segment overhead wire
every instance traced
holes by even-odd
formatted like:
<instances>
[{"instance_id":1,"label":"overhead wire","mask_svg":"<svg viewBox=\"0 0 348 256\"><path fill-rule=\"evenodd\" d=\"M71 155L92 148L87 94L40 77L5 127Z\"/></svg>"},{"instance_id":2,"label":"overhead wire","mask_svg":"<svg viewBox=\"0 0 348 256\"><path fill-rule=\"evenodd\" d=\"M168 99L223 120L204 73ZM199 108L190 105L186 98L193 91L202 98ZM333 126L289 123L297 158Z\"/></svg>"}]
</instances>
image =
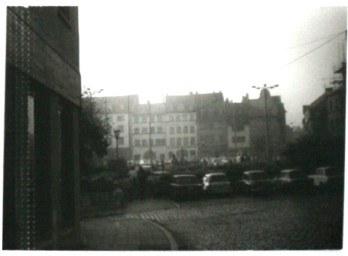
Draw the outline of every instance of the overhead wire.
<instances>
[{"instance_id":1,"label":"overhead wire","mask_svg":"<svg viewBox=\"0 0 348 256\"><path fill-rule=\"evenodd\" d=\"M319 49L330 42L342 35L342 34L346 32L344 31L340 33L335 35L335 36L326 41L313 49L300 56L296 58L290 62L281 67L280 69L282 69L296 62L306 56L315 51Z\"/></svg>"},{"instance_id":2,"label":"overhead wire","mask_svg":"<svg viewBox=\"0 0 348 256\"><path fill-rule=\"evenodd\" d=\"M288 50L293 49L304 46L320 41L325 39L330 38L333 36L339 35L345 32L346 31L341 31L341 32L333 34L320 38L316 39L312 41L301 44L287 48Z\"/></svg>"}]
</instances>

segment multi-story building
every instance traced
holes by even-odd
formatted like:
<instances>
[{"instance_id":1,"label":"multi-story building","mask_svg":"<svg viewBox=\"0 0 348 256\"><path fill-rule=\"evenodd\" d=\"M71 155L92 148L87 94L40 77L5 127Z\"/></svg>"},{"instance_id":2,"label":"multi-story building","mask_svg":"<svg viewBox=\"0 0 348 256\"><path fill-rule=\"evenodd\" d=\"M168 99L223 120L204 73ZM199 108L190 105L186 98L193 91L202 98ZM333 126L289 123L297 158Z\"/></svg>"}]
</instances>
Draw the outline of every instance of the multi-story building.
<instances>
[{"instance_id":1,"label":"multi-story building","mask_svg":"<svg viewBox=\"0 0 348 256\"><path fill-rule=\"evenodd\" d=\"M78 7L7 7L7 45L6 70L5 125L3 227L3 249L73 249L78 244L80 235L79 191L80 168L79 149L79 112L81 97L79 62Z\"/></svg>"},{"instance_id":2,"label":"multi-story building","mask_svg":"<svg viewBox=\"0 0 348 256\"><path fill-rule=\"evenodd\" d=\"M340 74L341 76L335 78L332 82L330 87L326 88L325 92L309 105L303 106L303 115L304 113L303 124L307 133L318 137L328 138L329 137L340 137L344 138L345 132L345 117L346 95L346 62L342 62L341 67L335 71L335 74Z\"/></svg>"},{"instance_id":3,"label":"multi-story building","mask_svg":"<svg viewBox=\"0 0 348 256\"><path fill-rule=\"evenodd\" d=\"M286 134L285 111L284 106L281 100L280 96L271 96L268 89L262 89L258 99L249 99L248 94L243 98L241 103L226 103L226 124L228 128L228 146L230 154L245 154L260 159L267 159L267 145L268 147L270 160L271 159L275 158L282 150L286 142ZM267 109L265 102L267 99ZM267 132L268 134L268 141L267 138Z\"/></svg>"},{"instance_id":4,"label":"multi-story building","mask_svg":"<svg viewBox=\"0 0 348 256\"><path fill-rule=\"evenodd\" d=\"M267 158L267 146L270 159L273 159L279 155L286 143L286 124L285 115L286 111L282 102L280 96L271 96L269 89L262 89L258 99L249 99L249 97L244 97L243 101L248 109L248 115L250 131L251 153L259 157Z\"/></svg>"},{"instance_id":5,"label":"multi-story building","mask_svg":"<svg viewBox=\"0 0 348 256\"><path fill-rule=\"evenodd\" d=\"M265 98L266 96L268 104L267 114L269 134L269 144L271 156L275 156L281 149L285 142L285 110L279 96L270 96L269 90L262 90L259 99L251 99L244 97L242 103L225 103L222 92L206 94L191 93L183 96L167 96L164 103L156 104L139 104L136 99L130 110L126 112L127 107L119 107L124 115L129 115L124 117L120 116L121 112L114 112L115 116L109 115L113 129L118 128L121 132L121 138L130 136L130 140L125 139L119 141L119 147L129 152L127 159L138 161L142 159L146 160L169 161L175 157L178 161L182 160L195 161L205 157L232 156L238 154L245 154L265 158L266 131ZM110 97L104 100L108 109L113 102L119 101L119 97ZM115 150L116 144L112 142L110 149Z\"/></svg>"},{"instance_id":6,"label":"multi-story building","mask_svg":"<svg viewBox=\"0 0 348 256\"><path fill-rule=\"evenodd\" d=\"M155 161L165 161L166 157L166 131L165 112L165 108L164 104L139 104L136 109L132 116L132 140L133 144L131 145L133 153L133 159L136 161L144 160Z\"/></svg>"},{"instance_id":7,"label":"multi-story building","mask_svg":"<svg viewBox=\"0 0 348 256\"><path fill-rule=\"evenodd\" d=\"M194 103L192 100L192 95L187 96L167 96L165 105L166 105L167 150L167 155L168 159L173 159L174 155L177 160L187 160L191 161L198 160L199 155L198 155L197 132L197 114L194 107Z\"/></svg>"},{"instance_id":8,"label":"multi-story building","mask_svg":"<svg viewBox=\"0 0 348 256\"><path fill-rule=\"evenodd\" d=\"M222 92L218 93L202 94L191 94L190 97L192 97L194 101L194 109L197 114L197 132L199 147L200 157L217 157L222 156L227 154L227 132L225 120L225 106Z\"/></svg>"},{"instance_id":9,"label":"multi-story building","mask_svg":"<svg viewBox=\"0 0 348 256\"><path fill-rule=\"evenodd\" d=\"M94 98L97 105L101 111L109 121L111 128L108 139L109 145L107 150L109 158L116 158L116 139L114 135L114 130L120 130L120 135L118 141L118 152L119 156L128 160L132 159L132 149L131 145L132 137L132 113L136 112L139 104L139 100L138 95L130 95L126 96L106 97L98 97Z\"/></svg>"}]
</instances>

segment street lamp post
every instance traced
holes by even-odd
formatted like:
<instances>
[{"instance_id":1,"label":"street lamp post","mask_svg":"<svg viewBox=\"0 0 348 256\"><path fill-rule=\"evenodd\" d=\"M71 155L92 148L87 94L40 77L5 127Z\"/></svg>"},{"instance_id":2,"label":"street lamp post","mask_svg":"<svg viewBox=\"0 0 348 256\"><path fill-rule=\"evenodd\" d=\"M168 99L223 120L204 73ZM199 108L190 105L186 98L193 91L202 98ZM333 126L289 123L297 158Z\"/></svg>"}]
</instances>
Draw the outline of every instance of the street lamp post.
<instances>
[{"instance_id":1,"label":"street lamp post","mask_svg":"<svg viewBox=\"0 0 348 256\"><path fill-rule=\"evenodd\" d=\"M268 162L270 160L269 143L269 128L268 111L267 95L266 91L264 91L264 95L265 109L265 113L266 131L266 156ZM265 83L263 87L252 86L252 88L265 90L268 89L272 89L279 86L280 85L267 86Z\"/></svg>"},{"instance_id":2,"label":"street lamp post","mask_svg":"<svg viewBox=\"0 0 348 256\"><path fill-rule=\"evenodd\" d=\"M116 141L116 160L118 160L118 142L120 134L120 130L114 130L114 134Z\"/></svg>"}]
</instances>

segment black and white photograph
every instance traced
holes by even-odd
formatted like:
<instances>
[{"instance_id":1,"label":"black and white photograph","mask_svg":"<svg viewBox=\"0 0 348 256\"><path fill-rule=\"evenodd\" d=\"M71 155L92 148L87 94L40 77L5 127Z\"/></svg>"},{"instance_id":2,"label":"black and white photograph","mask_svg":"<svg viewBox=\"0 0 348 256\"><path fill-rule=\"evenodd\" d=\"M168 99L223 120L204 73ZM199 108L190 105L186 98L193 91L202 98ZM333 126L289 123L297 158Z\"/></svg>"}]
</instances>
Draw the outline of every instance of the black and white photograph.
<instances>
[{"instance_id":1,"label":"black and white photograph","mask_svg":"<svg viewBox=\"0 0 348 256\"><path fill-rule=\"evenodd\" d=\"M345 249L344 204L346 104L347 13L348 1L274 1L180 0L76 1L6 1L0 5L0 44L1 121L0 164L4 167L1 181L2 251L112 251L125 252L178 251L232 251L341 252Z\"/></svg>"}]
</instances>

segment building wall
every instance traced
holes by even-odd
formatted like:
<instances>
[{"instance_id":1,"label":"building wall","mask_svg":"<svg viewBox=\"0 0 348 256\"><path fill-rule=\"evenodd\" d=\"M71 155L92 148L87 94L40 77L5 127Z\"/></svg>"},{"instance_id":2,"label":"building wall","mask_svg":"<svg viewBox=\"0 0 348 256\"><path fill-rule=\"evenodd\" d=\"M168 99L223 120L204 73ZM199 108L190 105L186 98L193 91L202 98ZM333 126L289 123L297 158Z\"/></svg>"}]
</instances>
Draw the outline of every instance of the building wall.
<instances>
[{"instance_id":1,"label":"building wall","mask_svg":"<svg viewBox=\"0 0 348 256\"><path fill-rule=\"evenodd\" d=\"M173 153L177 159L181 159L181 155L183 154L185 160L193 161L198 159L197 129L197 125L196 121L197 117L195 112L181 112L179 113L175 112L167 113L166 118L167 122L166 123L166 138L167 146L166 159L170 161ZM185 153L181 152L185 151Z\"/></svg>"},{"instance_id":2,"label":"building wall","mask_svg":"<svg viewBox=\"0 0 348 256\"><path fill-rule=\"evenodd\" d=\"M78 244L80 239L79 228L80 215L79 210L79 113L81 89L78 62L78 51L77 8L72 7L64 10L70 14L71 23L69 29L59 15L59 8L54 7L36 8L8 7L7 13L6 95L5 100L5 125L4 210L4 216L3 245L3 249L71 249Z\"/></svg>"},{"instance_id":3,"label":"building wall","mask_svg":"<svg viewBox=\"0 0 348 256\"><path fill-rule=\"evenodd\" d=\"M248 153L250 149L250 131L249 126L245 126L243 130L233 130L232 127L228 127L228 148L233 152Z\"/></svg>"}]
</instances>

